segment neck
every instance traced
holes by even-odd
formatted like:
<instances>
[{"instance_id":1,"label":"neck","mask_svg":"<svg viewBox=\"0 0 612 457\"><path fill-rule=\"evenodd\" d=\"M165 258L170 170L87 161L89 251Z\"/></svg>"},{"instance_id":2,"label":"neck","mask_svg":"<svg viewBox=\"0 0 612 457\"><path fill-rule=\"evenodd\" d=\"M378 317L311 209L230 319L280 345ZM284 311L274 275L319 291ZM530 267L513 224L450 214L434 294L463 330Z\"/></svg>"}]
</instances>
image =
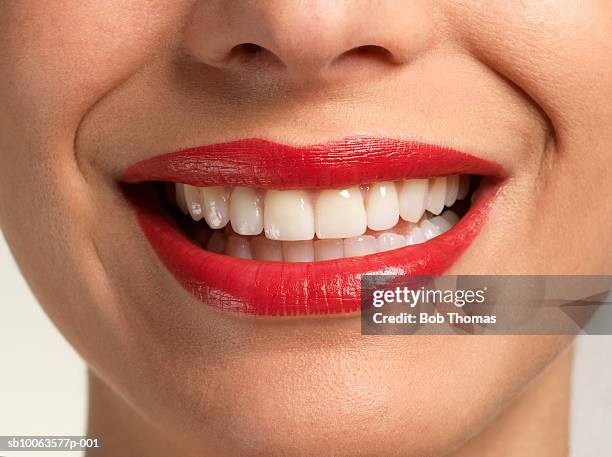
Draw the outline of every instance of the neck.
<instances>
[{"instance_id":1,"label":"neck","mask_svg":"<svg viewBox=\"0 0 612 457\"><path fill-rule=\"evenodd\" d=\"M571 347L562 354L507 408L485 429L449 457L563 457L568 455L568 419L572 352ZM164 433L143 418L115 392L90 372L89 379L89 411L88 435L102 437L103 448L86 454L86 457L107 457L119 455L127 457L160 457L184 455L176 445L166 438Z\"/></svg>"}]
</instances>

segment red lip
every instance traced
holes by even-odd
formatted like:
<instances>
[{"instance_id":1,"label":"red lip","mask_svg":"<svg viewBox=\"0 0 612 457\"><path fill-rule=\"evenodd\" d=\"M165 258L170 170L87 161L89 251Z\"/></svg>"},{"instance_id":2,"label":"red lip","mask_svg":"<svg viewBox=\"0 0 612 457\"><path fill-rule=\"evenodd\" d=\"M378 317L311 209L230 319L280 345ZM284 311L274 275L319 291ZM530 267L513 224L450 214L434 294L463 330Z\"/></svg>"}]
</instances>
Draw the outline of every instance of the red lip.
<instances>
[{"instance_id":1,"label":"red lip","mask_svg":"<svg viewBox=\"0 0 612 457\"><path fill-rule=\"evenodd\" d=\"M176 279L188 290L206 304L219 309L265 316L333 314L359 311L360 305L360 277L365 274L441 275L454 263L476 237L484 223L491 203L500 185L487 185L483 193L466 214L450 231L423 244L366 256L318 262L301 263L267 262L235 258L205 251L185 236L171 219L145 202L137 203L136 210L140 226L159 257ZM354 137L328 144L305 147L292 147L258 139L250 139L195 148L163 155L133 165L124 174L124 182L163 181L183 182L199 186L221 184L282 188L309 187L339 187L373 181L455 174L474 174L502 178L503 170L500 165L448 148L390 139Z\"/></svg>"},{"instance_id":2,"label":"red lip","mask_svg":"<svg viewBox=\"0 0 612 457\"><path fill-rule=\"evenodd\" d=\"M197 147L162 155L138 163L128 168L122 178L127 182L158 181L174 181L199 186L207 186L223 184L267 188L302 188L341 187L376 181L426 177L455 174L471 174L501 176L503 171L500 165L448 148L416 142L395 139L364 137L349 137L341 140L317 145L298 147L280 144L261 139L246 139Z\"/></svg>"}]
</instances>

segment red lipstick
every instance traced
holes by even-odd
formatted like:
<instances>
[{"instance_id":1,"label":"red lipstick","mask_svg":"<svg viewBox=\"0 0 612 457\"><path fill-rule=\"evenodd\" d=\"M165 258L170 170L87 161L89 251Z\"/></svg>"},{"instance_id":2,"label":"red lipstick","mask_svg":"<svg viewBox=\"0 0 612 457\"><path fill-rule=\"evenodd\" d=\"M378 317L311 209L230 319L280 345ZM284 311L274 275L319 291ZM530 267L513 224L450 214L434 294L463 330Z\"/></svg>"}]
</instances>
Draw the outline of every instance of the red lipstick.
<instances>
[{"instance_id":1,"label":"red lipstick","mask_svg":"<svg viewBox=\"0 0 612 457\"><path fill-rule=\"evenodd\" d=\"M365 274L440 275L453 265L479 233L500 183L504 173L500 165L448 148L394 139L353 137L329 143L305 147L283 145L260 139L250 139L204 146L166 154L140 162L130 167L124 174L124 182L166 181L187 183L198 186L219 185L243 185L268 188L325 187L335 188L376 181L458 174L476 174L493 178L469 211L450 231L425 243L371 255L318 262L293 263L246 260L206 251L188 238L170 217L146 201L137 201L135 205L138 221L145 235L161 260L180 284L207 305L223 310L266 316L299 316L356 312L360 307L360 277Z\"/></svg>"},{"instance_id":2,"label":"red lipstick","mask_svg":"<svg viewBox=\"0 0 612 457\"><path fill-rule=\"evenodd\" d=\"M201 146L158 156L138 163L128 168L122 178L127 182L158 181L174 181L198 186L235 185L265 188L336 188L377 181L411 178L422 178L454 174L468 174L501 176L503 171L500 165L449 148L416 142L395 139L364 137L349 137L344 139L323 144L299 147L280 144L261 139L245 139L224 143Z\"/></svg>"}]
</instances>

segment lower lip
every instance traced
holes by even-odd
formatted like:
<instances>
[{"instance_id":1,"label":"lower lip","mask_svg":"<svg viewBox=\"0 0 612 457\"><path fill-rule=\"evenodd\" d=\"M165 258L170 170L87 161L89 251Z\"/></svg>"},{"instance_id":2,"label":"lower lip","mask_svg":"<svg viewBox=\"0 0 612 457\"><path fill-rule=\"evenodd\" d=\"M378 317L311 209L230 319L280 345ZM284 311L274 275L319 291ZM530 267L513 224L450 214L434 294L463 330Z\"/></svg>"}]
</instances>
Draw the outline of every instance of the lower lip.
<instances>
[{"instance_id":1,"label":"lower lip","mask_svg":"<svg viewBox=\"0 0 612 457\"><path fill-rule=\"evenodd\" d=\"M145 203L136 205L139 224L158 256L179 283L208 306L222 310L261 316L299 316L353 313L360 309L360 292L361 276L371 274L386 274L420 276L434 276L442 274L454 264L477 236L485 222L488 212L497 190L498 186L488 186L463 218L449 231L425 243L371 255L318 262L295 263L246 260L205 251L184 235L171 219Z\"/></svg>"}]
</instances>

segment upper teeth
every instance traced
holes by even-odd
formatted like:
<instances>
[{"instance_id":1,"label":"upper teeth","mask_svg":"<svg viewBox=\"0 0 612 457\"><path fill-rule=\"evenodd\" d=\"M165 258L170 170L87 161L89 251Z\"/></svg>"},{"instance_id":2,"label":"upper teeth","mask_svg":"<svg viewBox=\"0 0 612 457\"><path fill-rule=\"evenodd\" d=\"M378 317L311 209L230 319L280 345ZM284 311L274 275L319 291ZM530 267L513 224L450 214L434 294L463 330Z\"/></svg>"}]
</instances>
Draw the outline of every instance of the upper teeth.
<instances>
[{"instance_id":1,"label":"upper teeth","mask_svg":"<svg viewBox=\"0 0 612 457\"><path fill-rule=\"evenodd\" d=\"M356 186L351 188L341 189L329 189L321 191L316 199L315 214L315 218L316 234L319 239L332 238L345 238L357 236L364 234L367 228L367 216L360 188Z\"/></svg>"},{"instance_id":2,"label":"upper teeth","mask_svg":"<svg viewBox=\"0 0 612 457\"><path fill-rule=\"evenodd\" d=\"M212 229L220 229L230 223L234 232L241 235L258 235L263 232L266 238L273 240L294 241L317 239L334 239L360 237L368 230L382 231L390 229L398 224L399 219L414 223L420 222L426 210L433 215L440 215L445 208L453 205L457 199L462 199L467 196L469 185L469 176L455 176L424 179L411 179L395 182L380 182L367 186L355 186L343 189L305 190L263 190L238 186L233 188L220 186L198 188L187 184L176 184L176 199L178 207L196 221L203 218ZM356 240L352 249L359 251L364 246L376 242L369 239ZM427 232L435 232L437 225L426 222L421 228L427 238ZM397 244L390 236L377 242L392 245ZM448 224L445 219L440 219L441 225Z\"/></svg>"},{"instance_id":3,"label":"upper teeth","mask_svg":"<svg viewBox=\"0 0 612 457\"><path fill-rule=\"evenodd\" d=\"M312 239L315 231L315 222L313 206L310 197L306 191L300 190L284 191L270 190L266 192L265 202L264 227L266 237L270 239L291 241Z\"/></svg>"}]
</instances>

